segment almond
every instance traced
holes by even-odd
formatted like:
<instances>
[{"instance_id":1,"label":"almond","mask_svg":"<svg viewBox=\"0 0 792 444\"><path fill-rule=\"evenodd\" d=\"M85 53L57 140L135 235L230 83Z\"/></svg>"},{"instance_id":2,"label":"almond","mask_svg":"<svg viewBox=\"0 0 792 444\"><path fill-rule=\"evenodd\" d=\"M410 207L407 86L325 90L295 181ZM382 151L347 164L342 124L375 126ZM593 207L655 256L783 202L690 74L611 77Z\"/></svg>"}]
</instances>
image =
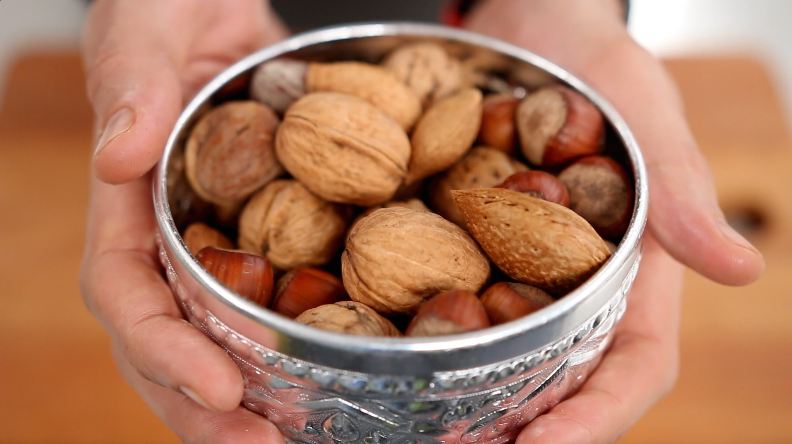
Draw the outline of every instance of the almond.
<instances>
[{"instance_id":1,"label":"almond","mask_svg":"<svg viewBox=\"0 0 792 444\"><path fill-rule=\"evenodd\" d=\"M496 186L515 173L528 170L527 166L513 159L501 151L490 147L475 147L449 169L433 178L430 187L430 195L432 207L436 212L452 222L462 227L465 227L465 220L452 198L450 192L452 190L487 188Z\"/></svg>"},{"instance_id":2,"label":"almond","mask_svg":"<svg viewBox=\"0 0 792 444\"><path fill-rule=\"evenodd\" d=\"M412 153L407 176L405 182L409 184L442 171L448 168L459 160L471 147L479 131L482 115L482 94L477 88L467 88L454 95L438 101L427 110L418 122L411 138L412 146Z\"/></svg>"},{"instance_id":3,"label":"almond","mask_svg":"<svg viewBox=\"0 0 792 444\"><path fill-rule=\"evenodd\" d=\"M588 222L568 208L513 190L492 188L488 189L450 191L465 218L468 230L494 263L511 278L520 282L538 287L556 296L566 294L595 273L610 255L608 247Z\"/></svg>"}]
</instances>

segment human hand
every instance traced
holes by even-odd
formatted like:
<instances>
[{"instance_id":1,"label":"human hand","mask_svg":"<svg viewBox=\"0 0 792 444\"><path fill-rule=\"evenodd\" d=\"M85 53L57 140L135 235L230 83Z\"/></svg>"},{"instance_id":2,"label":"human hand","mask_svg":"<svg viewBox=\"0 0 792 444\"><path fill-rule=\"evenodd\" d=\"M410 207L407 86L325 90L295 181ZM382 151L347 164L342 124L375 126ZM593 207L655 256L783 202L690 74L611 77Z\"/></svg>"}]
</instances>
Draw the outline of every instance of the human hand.
<instances>
[{"instance_id":1,"label":"human hand","mask_svg":"<svg viewBox=\"0 0 792 444\"><path fill-rule=\"evenodd\" d=\"M244 385L238 368L224 351L184 320L161 271L155 237L157 228L151 197L151 169L159 159L169 134L184 104L202 85L240 57L286 36L286 32L262 0L205 1L183 0L98 0L93 6L87 23L84 51L89 97L95 109L98 147L94 155L87 242L80 280L85 303L112 337L115 359L130 384L139 392L155 412L185 442L280 442L284 441L272 423L240 406Z\"/></svg>"},{"instance_id":2,"label":"human hand","mask_svg":"<svg viewBox=\"0 0 792 444\"><path fill-rule=\"evenodd\" d=\"M678 365L678 321L680 308L682 264L717 282L729 285L745 285L758 278L765 266L761 254L727 224L718 204L714 185L706 162L699 151L685 120L681 99L672 81L659 62L631 39L624 27L620 2L613 0L485 0L470 13L465 24L466 28L522 46L562 66L600 92L619 112L632 130L645 158L649 177L650 203L642 266L630 295L627 312L617 328L612 348L578 393L530 423L519 436L518 443L564 443L587 444L614 442L653 404L673 387Z\"/></svg>"}]
</instances>

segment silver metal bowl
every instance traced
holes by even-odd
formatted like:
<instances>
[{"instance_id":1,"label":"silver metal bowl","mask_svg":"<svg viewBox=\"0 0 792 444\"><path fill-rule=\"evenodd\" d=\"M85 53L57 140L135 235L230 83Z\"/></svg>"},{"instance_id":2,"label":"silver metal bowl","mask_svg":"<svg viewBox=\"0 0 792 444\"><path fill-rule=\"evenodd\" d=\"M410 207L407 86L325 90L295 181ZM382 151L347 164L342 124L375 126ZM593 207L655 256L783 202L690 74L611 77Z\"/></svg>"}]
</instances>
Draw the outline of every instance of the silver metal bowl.
<instances>
[{"instance_id":1,"label":"silver metal bowl","mask_svg":"<svg viewBox=\"0 0 792 444\"><path fill-rule=\"evenodd\" d=\"M197 94L180 116L167 143L154 180L154 203L159 226L160 256L171 287L187 319L226 349L238 364L245 380L244 406L274 421L289 441L309 443L484 443L507 442L526 424L574 392L594 369L610 343L614 326L625 310L627 297L641 260L640 246L647 213L646 170L639 150L623 119L596 92L563 69L524 49L481 35L434 25L396 23L349 25L301 34L250 55L221 73ZM586 95L604 114L608 127L606 138L608 150L630 168L636 187L634 213L629 227L615 253L600 270L579 288L547 307L522 319L474 333L422 339L357 337L309 328L254 304L232 292L207 272L187 249L177 229L200 210L201 202L183 198L183 144L193 123L213 104L245 96L253 67L279 56L323 61L356 59L376 62L396 46L414 40L430 40L444 45L449 52L491 69L516 82L551 81L563 83Z\"/></svg>"}]
</instances>

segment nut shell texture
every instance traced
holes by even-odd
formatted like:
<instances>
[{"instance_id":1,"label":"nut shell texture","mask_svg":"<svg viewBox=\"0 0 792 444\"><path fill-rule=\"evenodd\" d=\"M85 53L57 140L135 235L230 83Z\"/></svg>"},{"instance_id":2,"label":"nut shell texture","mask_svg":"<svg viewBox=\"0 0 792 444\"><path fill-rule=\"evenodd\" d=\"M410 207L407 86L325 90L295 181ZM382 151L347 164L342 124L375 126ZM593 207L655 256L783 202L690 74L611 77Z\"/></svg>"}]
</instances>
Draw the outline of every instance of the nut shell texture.
<instances>
[{"instance_id":1,"label":"nut shell texture","mask_svg":"<svg viewBox=\"0 0 792 444\"><path fill-rule=\"evenodd\" d=\"M344 301L333 304L324 305L308 310L297 317L295 321L320 329L355 335L397 337L402 335L393 324L370 308L363 304L351 301Z\"/></svg>"},{"instance_id":2,"label":"nut shell texture","mask_svg":"<svg viewBox=\"0 0 792 444\"><path fill-rule=\"evenodd\" d=\"M451 190L487 188L496 186L515 173L529 170L526 166L516 161L500 150L486 147L475 147L466 154L463 158L444 173L433 180L431 190L431 198L433 207L438 213L461 227L465 227L465 220L450 194Z\"/></svg>"},{"instance_id":3,"label":"nut shell texture","mask_svg":"<svg viewBox=\"0 0 792 444\"><path fill-rule=\"evenodd\" d=\"M312 93L294 103L287 112L276 136L276 151L278 158L287 170L310 190L328 201L366 206L372 206L389 200L394 194L405 176L411 150L409 139L399 125L380 110L364 100L347 94L335 93Z\"/></svg>"},{"instance_id":4,"label":"nut shell texture","mask_svg":"<svg viewBox=\"0 0 792 444\"><path fill-rule=\"evenodd\" d=\"M623 168L615 160L602 156L588 156L577 161L563 170L558 177L569 189L570 199L569 207L589 222L603 237L614 239L620 237L627 228L633 208L634 193L632 183Z\"/></svg>"},{"instance_id":5,"label":"nut shell texture","mask_svg":"<svg viewBox=\"0 0 792 444\"><path fill-rule=\"evenodd\" d=\"M334 63L311 63L306 74L306 84L308 92L336 92L350 94L361 98L376 106L397 122L406 131L411 129L421 114L422 109L419 99L413 91L398 79L389 71L379 66L358 62L338 62Z\"/></svg>"},{"instance_id":6,"label":"nut shell texture","mask_svg":"<svg viewBox=\"0 0 792 444\"><path fill-rule=\"evenodd\" d=\"M194 222L185 229L182 237L188 249L194 255L206 247L210 246L228 250L233 249L234 245L228 238L219 231L202 222Z\"/></svg>"},{"instance_id":7,"label":"nut shell texture","mask_svg":"<svg viewBox=\"0 0 792 444\"><path fill-rule=\"evenodd\" d=\"M419 121L411 137L412 151L406 183L411 183L442 171L448 168L455 163L470 149L478 134L482 117L482 94L477 88L467 88L454 95L438 101L427 110Z\"/></svg>"},{"instance_id":8,"label":"nut shell texture","mask_svg":"<svg viewBox=\"0 0 792 444\"><path fill-rule=\"evenodd\" d=\"M287 270L301 266L321 266L330 261L339 249L348 223L349 208L328 202L316 196L295 180L278 180L271 183L252 198L243 210L239 222L239 247L266 256L275 267L282 270Z\"/></svg>"},{"instance_id":9,"label":"nut shell texture","mask_svg":"<svg viewBox=\"0 0 792 444\"><path fill-rule=\"evenodd\" d=\"M426 107L437 100L448 96L459 90L462 84L462 71L460 62L454 58L450 57L441 45L426 42L406 45L400 47L393 51L383 62L384 67L394 73L396 77L412 89L420 99L423 106Z\"/></svg>"},{"instance_id":10,"label":"nut shell texture","mask_svg":"<svg viewBox=\"0 0 792 444\"><path fill-rule=\"evenodd\" d=\"M192 131L185 147L185 173L192 188L203 200L222 205L232 205L240 202L282 173L283 169L276 159L273 147L273 135L279 122L277 115L265 105L252 101L236 101L223 104L213 109L201 118Z\"/></svg>"},{"instance_id":11,"label":"nut shell texture","mask_svg":"<svg viewBox=\"0 0 792 444\"><path fill-rule=\"evenodd\" d=\"M277 112L282 113L295 101L306 94L305 78L308 65L305 61L285 59L279 59L266 62L256 68L251 79L250 92L251 97L269 106Z\"/></svg>"},{"instance_id":12,"label":"nut shell texture","mask_svg":"<svg viewBox=\"0 0 792 444\"><path fill-rule=\"evenodd\" d=\"M531 163L537 166L556 166L568 163L578 157L599 153L602 149L602 137L604 133L603 117L597 108L582 95L568 88L558 85L540 89L524 98L517 107L515 119L522 152Z\"/></svg>"},{"instance_id":13,"label":"nut shell texture","mask_svg":"<svg viewBox=\"0 0 792 444\"><path fill-rule=\"evenodd\" d=\"M342 274L345 287L353 300L364 303L382 314L404 313L413 315L425 299L441 291L464 290L476 293L488 282L490 274L489 261L478 246L468 234L452 223L433 213L396 207L379 209L356 224L348 239L346 248L342 255Z\"/></svg>"},{"instance_id":14,"label":"nut shell texture","mask_svg":"<svg viewBox=\"0 0 792 444\"><path fill-rule=\"evenodd\" d=\"M495 264L510 277L520 282L538 287L554 295L562 295L574 289L594 273L610 255L606 244L586 221L569 209L520 192L504 189L490 188L486 189L451 191L452 195L466 219L468 230Z\"/></svg>"}]
</instances>

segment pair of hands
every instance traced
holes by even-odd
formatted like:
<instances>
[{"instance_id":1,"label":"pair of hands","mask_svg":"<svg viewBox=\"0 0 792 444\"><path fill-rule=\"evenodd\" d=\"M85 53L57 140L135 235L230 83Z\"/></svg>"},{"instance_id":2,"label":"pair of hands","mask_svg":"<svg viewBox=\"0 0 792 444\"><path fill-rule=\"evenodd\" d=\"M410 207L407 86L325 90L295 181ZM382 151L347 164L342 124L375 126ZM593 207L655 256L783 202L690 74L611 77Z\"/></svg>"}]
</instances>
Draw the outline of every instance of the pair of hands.
<instances>
[{"instance_id":1,"label":"pair of hands","mask_svg":"<svg viewBox=\"0 0 792 444\"><path fill-rule=\"evenodd\" d=\"M263 0L212 2L188 0L103 0L93 6L86 29L85 54L89 95L96 114L96 138L87 241L81 280L85 303L112 337L115 360L124 375L160 418L185 442L223 443L284 442L272 423L240 406L244 386L238 368L223 350L183 319L158 264L149 171L159 159L165 142L184 104L201 86L227 66L256 49L287 37L287 31ZM672 387L677 372L678 330L683 264L720 283L743 286L757 278L765 265L760 254L725 223L707 167L687 126L678 93L659 62L631 40L621 20L620 2L613 0L484 0L467 19L466 27L523 46L569 69L605 96L625 118L643 150L649 173L651 200L642 267L630 296L629 308L618 327L612 348L579 392L524 428L517 443L613 443L655 402Z\"/></svg>"}]
</instances>

